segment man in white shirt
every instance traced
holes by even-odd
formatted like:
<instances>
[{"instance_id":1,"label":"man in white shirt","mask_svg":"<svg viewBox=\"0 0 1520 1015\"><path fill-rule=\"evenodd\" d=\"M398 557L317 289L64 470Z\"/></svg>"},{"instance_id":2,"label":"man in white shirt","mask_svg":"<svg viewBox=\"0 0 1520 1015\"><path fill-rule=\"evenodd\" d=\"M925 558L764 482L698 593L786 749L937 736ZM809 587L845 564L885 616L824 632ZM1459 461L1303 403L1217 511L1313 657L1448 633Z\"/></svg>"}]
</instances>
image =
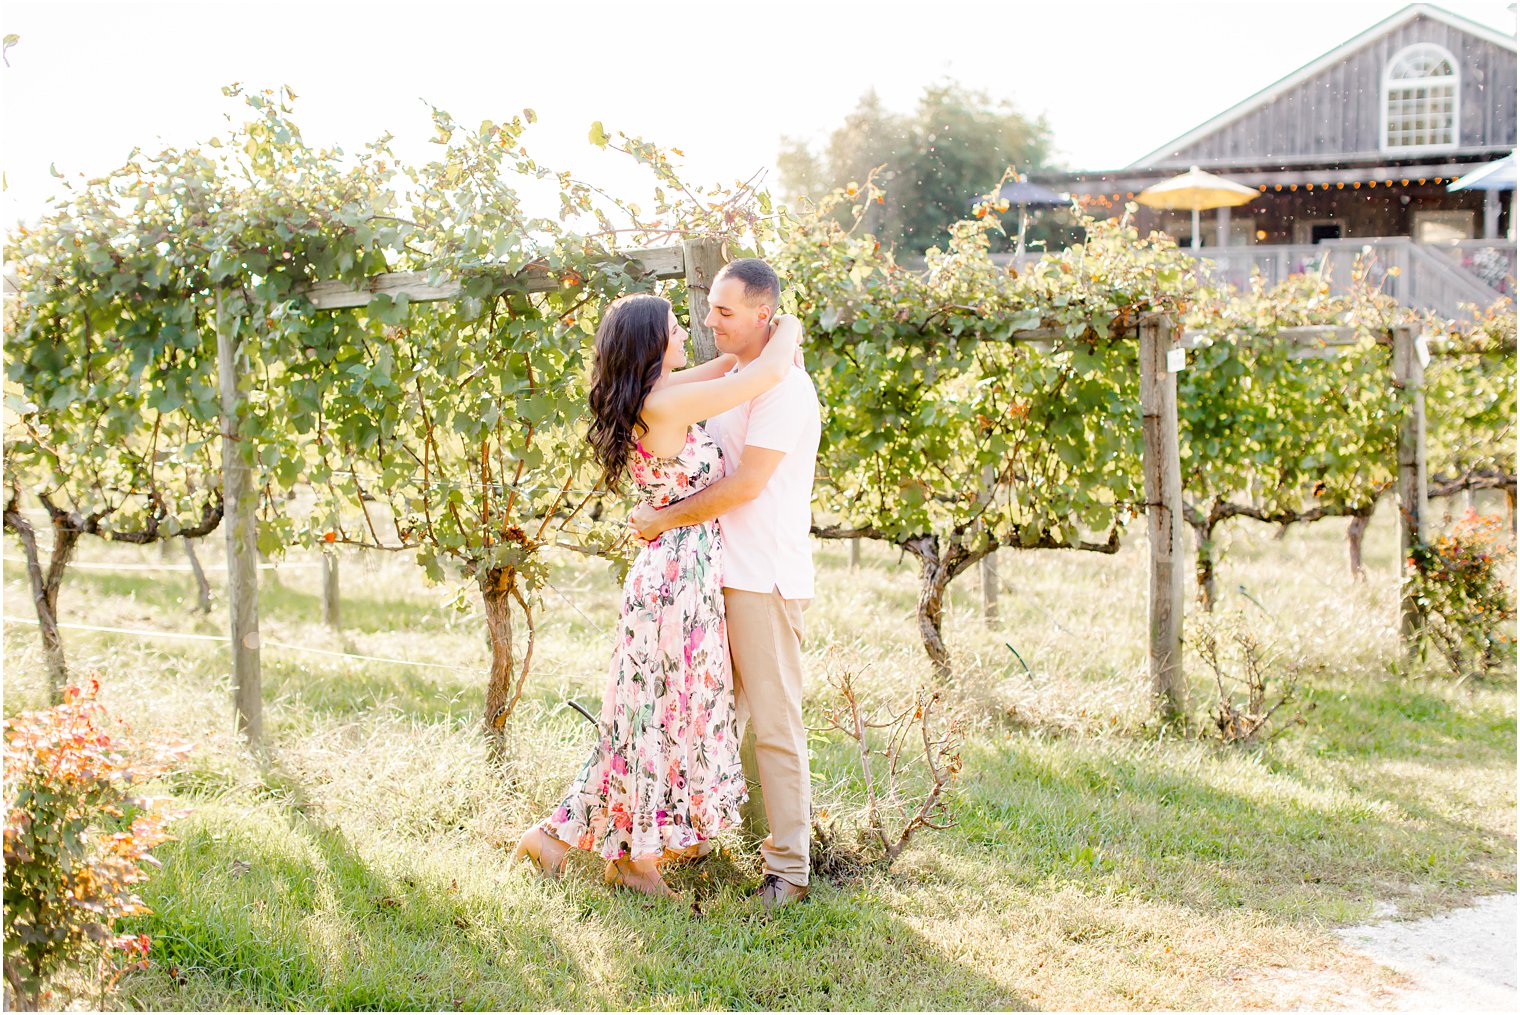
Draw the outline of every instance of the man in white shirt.
<instances>
[{"instance_id":1,"label":"man in white shirt","mask_svg":"<svg viewBox=\"0 0 1520 1015\"><path fill-rule=\"evenodd\" d=\"M723 536L724 595L739 723L752 722L756 735L756 758L770 834L762 845L765 873L759 900L771 909L806 897L810 871L810 781L806 730L803 724L802 615L813 595L813 569L809 539L814 466L821 428L816 388L800 364L775 388L708 421L705 427L724 452L725 476L703 490L662 510L640 504L629 520L642 537L650 540L669 529L718 518ZM780 294L779 278L766 262L747 257L726 264L711 286L706 324L713 329L718 351L736 356L740 368L755 360L769 340Z\"/></svg>"}]
</instances>

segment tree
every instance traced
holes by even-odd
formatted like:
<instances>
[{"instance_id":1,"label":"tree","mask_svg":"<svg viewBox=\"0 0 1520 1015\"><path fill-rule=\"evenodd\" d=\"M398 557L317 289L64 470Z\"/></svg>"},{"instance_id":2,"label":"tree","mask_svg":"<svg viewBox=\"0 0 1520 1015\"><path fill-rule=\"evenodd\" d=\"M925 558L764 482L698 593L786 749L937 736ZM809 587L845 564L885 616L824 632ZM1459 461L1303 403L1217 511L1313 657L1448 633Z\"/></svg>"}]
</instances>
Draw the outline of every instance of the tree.
<instances>
[{"instance_id":1,"label":"tree","mask_svg":"<svg viewBox=\"0 0 1520 1015\"><path fill-rule=\"evenodd\" d=\"M592 138L649 166L657 179L655 219L531 158L521 142L533 111L469 131L438 110L433 118L442 157L421 167L398 162L385 137L353 155L308 145L290 114L294 96L287 91L243 95L253 119L205 145L139 158L87 185L10 251L24 298L6 322L12 353L7 394L20 422L6 433L7 524L28 536L20 491L66 506L67 539L47 569L27 545L45 638L71 541L129 505L142 515L142 537L210 531L226 496L228 517L258 520L229 526L229 557L250 558L255 534L262 553L341 541L414 552L432 580L462 577L480 588L491 650L485 723L498 743L531 662L536 594L548 572L541 549L554 544L612 556L627 533L582 509L596 492L581 427L585 406L585 357L598 308L616 296L656 285L612 246L698 232L734 235L770 207L749 185L694 192L677 177L665 152L639 139L594 128ZM360 285L374 276L409 271L424 274L433 293L418 305ZM237 680L238 720L252 742L259 738L257 657ZM552 182L562 199L558 217L531 217L515 192L522 181ZM257 639L238 627L257 614L257 577L233 591L234 641L252 651ZM284 495L299 488L317 493L317 512L294 518ZM527 648L513 656L512 609L527 621ZM187 497L198 490L216 510L187 516ZM357 298L322 304L315 302L323 291ZM220 478L210 454L219 442L224 452ZM633 223L618 230L609 211Z\"/></svg>"},{"instance_id":2,"label":"tree","mask_svg":"<svg viewBox=\"0 0 1520 1015\"><path fill-rule=\"evenodd\" d=\"M997 182L1011 165L1022 173L1049 167L1052 147L1051 132L1043 117L1030 120L1006 100L995 101L984 92L945 81L927 86L912 115L895 114L885 109L873 90L866 93L844 123L830 135L821 153L814 153L804 140L784 137L778 162L783 190L794 198L820 199L835 188L861 187L876 168L882 201L865 210L864 229L903 255L916 255L944 242L949 225L968 216L973 200Z\"/></svg>"},{"instance_id":3,"label":"tree","mask_svg":"<svg viewBox=\"0 0 1520 1015\"><path fill-rule=\"evenodd\" d=\"M915 555L922 571L917 624L937 678L951 677L950 656L943 639L943 600L948 584L998 547L1116 552L1124 524L1144 512L1137 346L1128 336L1143 312L1176 313L1195 286L1187 259L1165 237L1140 238L1127 222L1090 223L1087 244L1046 259L1017 278L989 257L989 240L1000 228L989 204L952 226L946 250L929 249L924 272L907 270L861 226L877 195L869 188L856 194L840 192L790 223L776 259L807 328L815 382L827 406L816 495L822 517L814 532L827 538L881 538ZM852 213L853 228L838 224L835 203ZM1038 346L1019 333L1038 329L1049 340Z\"/></svg>"},{"instance_id":4,"label":"tree","mask_svg":"<svg viewBox=\"0 0 1520 1015\"><path fill-rule=\"evenodd\" d=\"M383 142L345 168L340 151L308 147L287 115L292 95L269 91L244 95L235 87L223 91L243 98L252 118L204 144L147 155L137 151L114 172L76 184L34 228L18 230L7 243L7 259L16 270L20 296L6 319L8 406L16 416L5 433L6 525L24 544L55 698L66 676L56 623L58 593L74 546L84 533L137 543L212 532L223 516L222 471L213 459L219 443L256 476L251 497L288 475L300 458L290 418L260 410L267 403L252 399L235 432L223 426L216 333L224 318L241 322L244 374L266 378L278 371L300 335L281 310L294 293L319 278L350 278L386 269L397 242ZM24 493L36 497L50 513L53 554L45 567L22 503ZM279 549L279 529L267 526L265 549Z\"/></svg>"},{"instance_id":5,"label":"tree","mask_svg":"<svg viewBox=\"0 0 1520 1015\"><path fill-rule=\"evenodd\" d=\"M314 545L341 542L414 552L432 582L464 579L481 597L490 649L483 720L492 748L498 753L531 665L541 590L550 573L544 550L551 545L619 559L629 532L586 508L601 492L584 434L590 344L599 310L618 295L654 289L657 283L613 249L613 239L641 240L747 223L749 188L695 194L678 179L663 151L625 134L616 145L598 122L591 137L648 165L657 178L655 219L646 222L635 208L607 198L569 175L545 170L528 155L521 138L533 113L471 129L434 110L440 158L422 167L404 167L414 199L404 226L406 266L458 284L459 295L421 304L379 295L360 308L328 314L298 300L287 308L302 329L303 355L287 360L265 392L267 411L292 419L311 451L293 466L290 481L315 490L319 509L305 520L285 519L283 541ZM559 218L530 217L516 191L523 180L554 179L562 199ZM635 224L629 230L614 230L607 212L619 212ZM514 617L526 627L526 638L514 639Z\"/></svg>"},{"instance_id":6,"label":"tree","mask_svg":"<svg viewBox=\"0 0 1520 1015\"><path fill-rule=\"evenodd\" d=\"M1258 283L1248 292L1220 291L1196 305L1187 322L1199 337L1177 382L1185 519L1194 531L1198 601L1206 611L1216 603L1216 530L1229 519L1243 517L1284 525L1335 517L1353 518L1352 555L1359 562L1359 534L1381 494L1393 485L1398 424L1402 411L1392 380L1388 331L1400 311L1390 297L1362 284L1338 294L1319 275L1295 275L1270 288ZM1358 332L1351 344L1330 346L1310 335L1297 340L1284 328L1354 326Z\"/></svg>"},{"instance_id":7,"label":"tree","mask_svg":"<svg viewBox=\"0 0 1520 1015\"><path fill-rule=\"evenodd\" d=\"M862 229L874 236L890 240L903 234L903 207L900 200L886 200L888 194L901 198L901 187L892 188L903 162L903 154L913 150L912 128L907 118L886 111L874 90L867 91L842 125L831 134L821 155L814 153L803 139L783 138L778 163L782 187L788 194L815 202L823 199L836 188L861 185L875 174L875 182L884 191L882 202L873 201L863 209Z\"/></svg>"},{"instance_id":8,"label":"tree","mask_svg":"<svg viewBox=\"0 0 1520 1015\"><path fill-rule=\"evenodd\" d=\"M1516 482L1516 316L1514 304L1506 299L1476 316L1470 326L1433 328L1432 357L1424 372L1428 430L1427 442L1432 497L1481 488L1503 489L1513 512Z\"/></svg>"}]
</instances>

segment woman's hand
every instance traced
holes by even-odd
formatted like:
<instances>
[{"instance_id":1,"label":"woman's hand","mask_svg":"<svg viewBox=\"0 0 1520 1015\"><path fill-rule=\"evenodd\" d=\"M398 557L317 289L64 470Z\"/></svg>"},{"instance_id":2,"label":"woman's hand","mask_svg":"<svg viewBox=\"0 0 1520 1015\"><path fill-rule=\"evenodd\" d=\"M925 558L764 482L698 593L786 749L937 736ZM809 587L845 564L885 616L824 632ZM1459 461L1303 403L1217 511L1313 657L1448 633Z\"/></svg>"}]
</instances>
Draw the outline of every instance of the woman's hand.
<instances>
[{"instance_id":1,"label":"woman's hand","mask_svg":"<svg viewBox=\"0 0 1520 1015\"><path fill-rule=\"evenodd\" d=\"M779 314L771 321L771 337L767 345L767 350L772 345L790 345L792 349L791 362L798 367L804 367L801 345L805 337L800 320L795 314ZM778 349L778 354L782 351Z\"/></svg>"}]
</instances>

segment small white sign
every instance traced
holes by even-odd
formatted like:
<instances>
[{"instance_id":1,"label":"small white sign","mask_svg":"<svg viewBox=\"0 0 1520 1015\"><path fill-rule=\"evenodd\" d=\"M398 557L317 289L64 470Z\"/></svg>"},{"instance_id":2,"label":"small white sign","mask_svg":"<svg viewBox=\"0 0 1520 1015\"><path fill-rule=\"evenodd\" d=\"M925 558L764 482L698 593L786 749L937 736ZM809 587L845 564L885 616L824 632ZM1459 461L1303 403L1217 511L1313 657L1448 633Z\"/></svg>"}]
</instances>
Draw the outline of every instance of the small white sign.
<instances>
[{"instance_id":1,"label":"small white sign","mask_svg":"<svg viewBox=\"0 0 1520 1015\"><path fill-rule=\"evenodd\" d=\"M1175 348L1168 350L1166 358L1167 368L1168 372L1173 373L1179 372L1185 368L1186 364L1186 350L1182 348Z\"/></svg>"},{"instance_id":2,"label":"small white sign","mask_svg":"<svg viewBox=\"0 0 1520 1015\"><path fill-rule=\"evenodd\" d=\"M1414 344L1415 353L1422 369L1428 366L1431 357L1430 352L1428 338L1427 334L1421 333L1416 338Z\"/></svg>"}]
</instances>

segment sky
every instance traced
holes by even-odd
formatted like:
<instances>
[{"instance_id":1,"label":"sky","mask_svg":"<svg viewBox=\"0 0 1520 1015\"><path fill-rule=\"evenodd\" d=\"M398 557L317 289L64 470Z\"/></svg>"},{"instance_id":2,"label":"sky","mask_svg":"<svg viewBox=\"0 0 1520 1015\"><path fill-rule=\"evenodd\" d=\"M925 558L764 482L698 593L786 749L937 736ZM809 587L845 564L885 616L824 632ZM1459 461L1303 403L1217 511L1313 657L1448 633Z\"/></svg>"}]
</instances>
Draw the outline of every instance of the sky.
<instances>
[{"instance_id":1,"label":"sky","mask_svg":"<svg viewBox=\"0 0 1520 1015\"><path fill-rule=\"evenodd\" d=\"M254 90L289 85L299 97L294 113L309 142L352 149L388 130L402 158L431 159L429 102L466 123L507 120L527 106L540 117L525 139L535 156L629 197L645 178L624 159L594 148L585 139L592 120L684 152L683 174L700 183L730 183L773 168L783 134L821 142L870 88L893 110L909 111L927 84L949 78L1049 120L1061 161L1071 169L1119 168L1137 159L1406 6L1382 0L1297 2L1117 3L828 2L724 4L720 2L418 3L279 2L105 3L9 0L0 11L0 31L21 36L0 68L4 183L0 219L5 225L36 217L59 185L48 169L92 177L122 163L131 149L195 143L218 133L235 107L219 90L235 80ZM1516 21L1508 3L1451 1L1443 8L1513 35Z\"/></svg>"}]
</instances>

